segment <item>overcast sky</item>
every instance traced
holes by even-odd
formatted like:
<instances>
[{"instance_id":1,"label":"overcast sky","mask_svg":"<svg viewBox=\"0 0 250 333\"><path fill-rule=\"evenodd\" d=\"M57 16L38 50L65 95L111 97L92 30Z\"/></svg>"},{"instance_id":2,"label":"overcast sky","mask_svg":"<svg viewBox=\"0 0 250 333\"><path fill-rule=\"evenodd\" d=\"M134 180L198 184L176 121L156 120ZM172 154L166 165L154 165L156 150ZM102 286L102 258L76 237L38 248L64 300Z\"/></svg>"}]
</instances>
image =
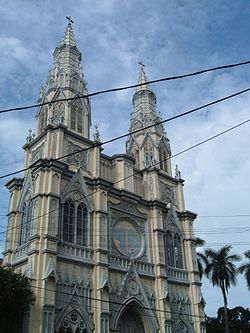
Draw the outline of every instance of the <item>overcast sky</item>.
<instances>
[{"instance_id":1,"label":"overcast sky","mask_svg":"<svg viewBox=\"0 0 250 333\"><path fill-rule=\"evenodd\" d=\"M78 46L83 56L83 70L90 92L108 88L137 83L139 68L138 61L144 61L148 80L191 72L210 67L250 60L250 1L151 0L80 0L76 1L0 0L0 109L37 103L41 86L45 83L48 71L52 66L52 53L60 41L67 24L65 16L70 14L74 21L73 27ZM195 224L198 236L206 240L208 247L218 248L226 244L233 244L233 252L241 254L250 248L250 215L249 174L250 166L249 123L212 141L179 156L172 161L173 168L177 162L185 180L184 192L187 209L199 214ZM250 87L250 65L206 74L186 79L155 84L151 86L157 97L159 111L164 119L241 90ZM249 118L250 92L228 101L165 124L173 154L191 146ZM0 175L23 168L23 149L29 127L35 131L35 110L0 114ZM132 104L133 89L91 98L93 125L98 124L102 141L127 132ZM229 308L239 305L249 307L249 295L244 278L239 278L237 287L229 290ZM206 310L207 315L215 315L217 308L223 304L220 291L204 281L203 293L207 303ZM5 231L8 195L4 185L10 178L5 178L0 183L0 232ZM123 153L126 145L119 141L105 147L105 154ZM1 234L0 249L3 249L5 235Z\"/></svg>"}]
</instances>

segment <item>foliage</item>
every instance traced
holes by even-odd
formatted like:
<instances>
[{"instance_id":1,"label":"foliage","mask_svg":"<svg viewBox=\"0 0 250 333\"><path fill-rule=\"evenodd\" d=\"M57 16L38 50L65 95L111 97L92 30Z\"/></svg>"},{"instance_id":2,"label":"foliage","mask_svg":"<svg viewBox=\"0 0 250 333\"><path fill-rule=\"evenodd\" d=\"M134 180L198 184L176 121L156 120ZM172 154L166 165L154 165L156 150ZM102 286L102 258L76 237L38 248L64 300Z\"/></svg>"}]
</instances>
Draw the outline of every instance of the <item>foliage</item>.
<instances>
[{"instance_id":1,"label":"foliage","mask_svg":"<svg viewBox=\"0 0 250 333\"><path fill-rule=\"evenodd\" d=\"M24 313L29 309L29 305L33 303L34 297L32 292L30 286L28 278L24 277L23 275L14 273L13 270L0 267L0 327L0 332L11 332L13 333L20 332L20 330Z\"/></svg>"},{"instance_id":2,"label":"foliage","mask_svg":"<svg viewBox=\"0 0 250 333\"><path fill-rule=\"evenodd\" d=\"M246 309L240 306L239 306L232 309L227 309L228 316L229 328L230 333L249 333L250 331L250 312L248 308ZM211 317L207 317L206 320L206 329L207 333L216 333L223 332L224 322L225 324L224 308L220 307L217 312L217 318Z\"/></svg>"},{"instance_id":3,"label":"foliage","mask_svg":"<svg viewBox=\"0 0 250 333\"><path fill-rule=\"evenodd\" d=\"M250 250L249 250L244 253L244 254L247 259L249 259L249 261L240 265L239 270L240 273L244 274L245 277L247 282L247 286L250 292Z\"/></svg>"},{"instance_id":4,"label":"foliage","mask_svg":"<svg viewBox=\"0 0 250 333\"><path fill-rule=\"evenodd\" d=\"M218 250L210 249L205 250L205 255L207 258L207 263L204 272L208 279L212 282L213 286L217 286L221 289L223 297L224 305L225 325L225 329L226 333L230 332L228 328L227 307L227 297L228 291L231 285L236 285L237 281L237 276L238 270L234 262L240 261L240 256L235 254L230 253L232 246L224 246Z\"/></svg>"},{"instance_id":5,"label":"foliage","mask_svg":"<svg viewBox=\"0 0 250 333\"><path fill-rule=\"evenodd\" d=\"M206 256L202 253L200 252L196 252L197 258L198 269L200 274L200 279L202 279L204 272L204 270L207 264L208 264ZM194 241L194 243L196 247L200 247L204 246L206 242L202 239L198 237L196 237Z\"/></svg>"}]
</instances>

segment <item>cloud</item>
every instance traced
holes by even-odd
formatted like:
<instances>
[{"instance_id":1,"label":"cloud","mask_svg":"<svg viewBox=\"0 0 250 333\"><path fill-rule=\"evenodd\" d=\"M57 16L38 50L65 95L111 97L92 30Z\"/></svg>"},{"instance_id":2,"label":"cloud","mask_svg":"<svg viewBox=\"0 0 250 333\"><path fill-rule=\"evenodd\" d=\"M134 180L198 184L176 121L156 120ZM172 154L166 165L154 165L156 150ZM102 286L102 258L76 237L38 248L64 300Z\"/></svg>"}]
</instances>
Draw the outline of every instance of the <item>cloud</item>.
<instances>
[{"instance_id":1,"label":"cloud","mask_svg":"<svg viewBox=\"0 0 250 333\"><path fill-rule=\"evenodd\" d=\"M246 9L239 2L227 3L220 1L211 4L204 1L158 0L153 2L140 0L132 1L97 0L93 6L93 0L75 1L15 1L0 3L1 30L0 37L0 52L1 74L0 78L1 108L18 105L31 104L38 99L40 87L46 80L48 71L52 65L52 52L61 40L66 24L65 15L71 15L74 21L74 30L78 46L83 55L83 70L91 92L102 89L136 83L139 70L138 61L144 61L149 79L153 79L195 71L204 68L245 60L250 48L248 39L249 31L249 20ZM249 199L249 188L247 177L250 166L248 136L249 138L249 125L245 125L172 160L173 166L178 163L183 175L186 180L184 190L187 209L193 210L202 215L224 215L248 213ZM249 66L199 76L188 79L157 84L150 86L157 96L158 109L164 119L247 87L249 83ZM197 113L165 124L170 140L173 153L180 151L248 118L250 97L246 94ZM1 174L21 168L23 160L23 152L20 147L24 144L28 129L35 127L35 110L0 115L0 158ZM98 124L102 141L124 133L128 130L130 113L132 109L131 102L134 90L109 94L91 98L93 124ZM233 228L247 226L247 220L243 218L198 218L195 226L206 240L208 245L239 242L233 246L236 252L243 252L250 244L242 246L242 242L248 241L249 233L235 233ZM216 295L217 291L212 289L205 284L204 292L207 300L207 311L214 314L221 299ZM230 306L237 305L235 299L240 299L241 304L247 306L246 289L241 286L231 290ZM125 142L118 141L105 147L104 152L110 154L125 152ZM1 185L1 211L8 205L6 191ZM214 228L224 228L228 233L215 233Z\"/></svg>"}]
</instances>

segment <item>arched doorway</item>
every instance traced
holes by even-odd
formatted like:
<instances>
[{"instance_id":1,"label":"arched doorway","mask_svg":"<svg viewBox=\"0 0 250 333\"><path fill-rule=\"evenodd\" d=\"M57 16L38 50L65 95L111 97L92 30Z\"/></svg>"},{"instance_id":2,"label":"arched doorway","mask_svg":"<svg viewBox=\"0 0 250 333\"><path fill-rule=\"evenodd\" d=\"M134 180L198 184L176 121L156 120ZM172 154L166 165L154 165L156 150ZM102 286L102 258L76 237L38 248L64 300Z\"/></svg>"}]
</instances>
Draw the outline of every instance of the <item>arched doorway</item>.
<instances>
[{"instance_id":1,"label":"arched doorway","mask_svg":"<svg viewBox=\"0 0 250 333\"><path fill-rule=\"evenodd\" d=\"M134 309L127 309L122 315L119 321L117 333L145 333L145 331L143 327L143 324L139 316L139 314L134 311L132 310Z\"/></svg>"}]
</instances>

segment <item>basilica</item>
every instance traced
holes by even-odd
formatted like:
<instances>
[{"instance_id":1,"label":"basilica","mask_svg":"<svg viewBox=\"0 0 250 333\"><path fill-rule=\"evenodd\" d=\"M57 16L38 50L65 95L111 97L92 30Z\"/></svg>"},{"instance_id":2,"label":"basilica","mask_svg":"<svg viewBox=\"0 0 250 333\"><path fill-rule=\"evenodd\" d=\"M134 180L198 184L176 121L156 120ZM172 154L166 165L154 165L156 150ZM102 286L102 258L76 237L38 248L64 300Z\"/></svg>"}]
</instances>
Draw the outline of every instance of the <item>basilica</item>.
<instances>
[{"instance_id":1,"label":"basilica","mask_svg":"<svg viewBox=\"0 0 250 333\"><path fill-rule=\"evenodd\" d=\"M156 96L147 82L143 64L139 74L138 85L134 92L131 105L131 114L125 153L106 156L97 126L90 136L91 118L91 108L86 81L81 68L81 54L77 46L71 23L69 22L60 43L53 53L54 62L39 98L39 106L36 116L36 134L29 134L24 145L24 177L10 179L6 185L10 194L7 232L3 266L12 268L28 277L35 296L35 302L24 316L23 333L205 333L204 301L201 291L201 284L197 263L193 225L197 215L185 208L183 190L184 181L177 166L172 172L170 143L157 109Z\"/></svg>"}]
</instances>

